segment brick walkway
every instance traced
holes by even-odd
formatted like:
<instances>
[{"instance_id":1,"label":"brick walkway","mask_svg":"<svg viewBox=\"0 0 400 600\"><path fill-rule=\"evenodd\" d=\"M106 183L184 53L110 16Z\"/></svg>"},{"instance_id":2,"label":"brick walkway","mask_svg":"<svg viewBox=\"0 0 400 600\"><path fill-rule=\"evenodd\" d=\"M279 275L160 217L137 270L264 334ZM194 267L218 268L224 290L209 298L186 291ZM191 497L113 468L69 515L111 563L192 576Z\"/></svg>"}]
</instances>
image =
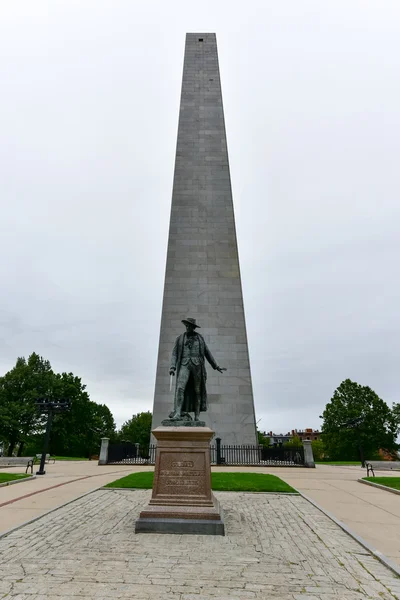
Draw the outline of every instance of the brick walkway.
<instances>
[{"instance_id":1,"label":"brick walkway","mask_svg":"<svg viewBox=\"0 0 400 600\"><path fill-rule=\"evenodd\" d=\"M27 600L58 600L87 599L98 600L127 598L137 600L230 600L235 599L326 600L387 599L400 598L400 579L373 557L302 497L236 493L217 493L224 508L228 535L223 537L134 534L134 520L148 500L150 491L98 490L0 539L0 599Z\"/></svg>"}]
</instances>

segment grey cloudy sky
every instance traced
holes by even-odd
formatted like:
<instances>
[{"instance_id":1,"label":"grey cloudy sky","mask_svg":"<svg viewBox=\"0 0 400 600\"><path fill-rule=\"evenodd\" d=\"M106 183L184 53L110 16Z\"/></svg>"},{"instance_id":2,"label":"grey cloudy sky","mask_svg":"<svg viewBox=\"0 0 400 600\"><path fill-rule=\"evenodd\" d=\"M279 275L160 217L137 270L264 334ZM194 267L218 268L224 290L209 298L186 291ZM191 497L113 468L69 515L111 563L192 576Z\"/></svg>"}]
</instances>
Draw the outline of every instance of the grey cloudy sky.
<instances>
[{"instance_id":1,"label":"grey cloudy sky","mask_svg":"<svg viewBox=\"0 0 400 600\"><path fill-rule=\"evenodd\" d=\"M372 388L389 403L399 401L400 299L399 263L400 171L400 5L398 0L291 0L233 1L37 0L3 1L0 8L0 254L0 373L10 370L17 357L36 351L50 360L56 371L71 371L82 377L93 400L108 404L119 425L135 412L152 409L185 37L187 31L215 31L217 35L257 419L262 429L278 431L320 425L319 415L341 381L348 377Z\"/></svg>"}]
</instances>

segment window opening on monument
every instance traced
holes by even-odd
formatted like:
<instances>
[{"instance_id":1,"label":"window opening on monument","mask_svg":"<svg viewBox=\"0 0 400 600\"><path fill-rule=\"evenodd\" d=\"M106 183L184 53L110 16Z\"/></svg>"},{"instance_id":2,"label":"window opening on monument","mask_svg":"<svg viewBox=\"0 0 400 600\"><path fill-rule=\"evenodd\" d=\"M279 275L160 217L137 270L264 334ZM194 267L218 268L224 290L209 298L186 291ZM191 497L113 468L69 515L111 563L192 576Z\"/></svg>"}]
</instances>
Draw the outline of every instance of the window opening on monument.
<instances>
[{"instance_id":1,"label":"window opening on monument","mask_svg":"<svg viewBox=\"0 0 400 600\"><path fill-rule=\"evenodd\" d=\"M203 38L199 38L198 42L199 40L199 42L203 42Z\"/></svg>"}]
</instances>

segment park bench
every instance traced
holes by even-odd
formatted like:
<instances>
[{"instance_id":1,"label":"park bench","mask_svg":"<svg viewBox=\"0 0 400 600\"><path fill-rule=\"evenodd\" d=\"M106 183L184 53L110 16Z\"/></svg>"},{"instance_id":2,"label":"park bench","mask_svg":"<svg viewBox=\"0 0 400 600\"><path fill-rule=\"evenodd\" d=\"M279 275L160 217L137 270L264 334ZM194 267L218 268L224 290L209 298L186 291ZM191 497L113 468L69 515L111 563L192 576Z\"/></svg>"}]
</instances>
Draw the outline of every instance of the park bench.
<instances>
[{"instance_id":1,"label":"park bench","mask_svg":"<svg viewBox=\"0 0 400 600\"><path fill-rule=\"evenodd\" d=\"M374 470L384 471L391 470L400 470L400 461L365 461L365 465L367 469L367 475L368 477L371 471L374 478L375 476Z\"/></svg>"},{"instance_id":2,"label":"park bench","mask_svg":"<svg viewBox=\"0 0 400 600\"><path fill-rule=\"evenodd\" d=\"M26 466L26 473L28 472L28 468L30 468L33 475L33 471L34 457L0 457L0 467L24 466Z\"/></svg>"},{"instance_id":3,"label":"park bench","mask_svg":"<svg viewBox=\"0 0 400 600\"><path fill-rule=\"evenodd\" d=\"M50 454L46 454L45 462L48 463L50 463L50 460L52 460L54 465L55 462L55 458L51 457ZM36 454L36 460L40 462L42 455L43 454Z\"/></svg>"}]
</instances>

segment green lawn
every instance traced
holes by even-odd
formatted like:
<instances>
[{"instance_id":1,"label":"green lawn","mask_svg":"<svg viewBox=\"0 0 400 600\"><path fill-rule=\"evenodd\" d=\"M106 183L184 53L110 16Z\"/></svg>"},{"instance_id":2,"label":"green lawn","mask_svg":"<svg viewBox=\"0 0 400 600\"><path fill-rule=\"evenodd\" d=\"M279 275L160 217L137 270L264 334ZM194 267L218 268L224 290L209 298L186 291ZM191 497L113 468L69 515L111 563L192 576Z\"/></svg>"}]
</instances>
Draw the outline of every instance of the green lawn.
<instances>
[{"instance_id":1,"label":"green lawn","mask_svg":"<svg viewBox=\"0 0 400 600\"><path fill-rule=\"evenodd\" d=\"M367 481L388 487L398 490L400 490L400 477L364 477L363 479Z\"/></svg>"},{"instance_id":2,"label":"green lawn","mask_svg":"<svg viewBox=\"0 0 400 600\"><path fill-rule=\"evenodd\" d=\"M297 493L293 488L276 476L256 473L212 473L212 489L220 491L238 491L261 492L274 492ZM152 489L154 472L142 472L132 474L108 484L106 487Z\"/></svg>"},{"instance_id":3,"label":"green lawn","mask_svg":"<svg viewBox=\"0 0 400 600\"><path fill-rule=\"evenodd\" d=\"M26 474L4 473L0 473L0 484L19 479L22 479L30 477L30 475Z\"/></svg>"},{"instance_id":4,"label":"green lawn","mask_svg":"<svg viewBox=\"0 0 400 600\"><path fill-rule=\"evenodd\" d=\"M212 489L218 491L240 491L263 492L276 492L297 493L297 491L278 477L270 474L250 473L212 473Z\"/></svg>"},{"instance_id":5,"label":"green lawn","mask_svg":"<svg viewBox=\"0 0 400 600\"><path fill-rule=\"evenodd\" d=\"M328 465L347 466L357 466L357 465L361 466L361 461L316 461L316 464L321 465Z\"/></svg>"}]
</instances>

